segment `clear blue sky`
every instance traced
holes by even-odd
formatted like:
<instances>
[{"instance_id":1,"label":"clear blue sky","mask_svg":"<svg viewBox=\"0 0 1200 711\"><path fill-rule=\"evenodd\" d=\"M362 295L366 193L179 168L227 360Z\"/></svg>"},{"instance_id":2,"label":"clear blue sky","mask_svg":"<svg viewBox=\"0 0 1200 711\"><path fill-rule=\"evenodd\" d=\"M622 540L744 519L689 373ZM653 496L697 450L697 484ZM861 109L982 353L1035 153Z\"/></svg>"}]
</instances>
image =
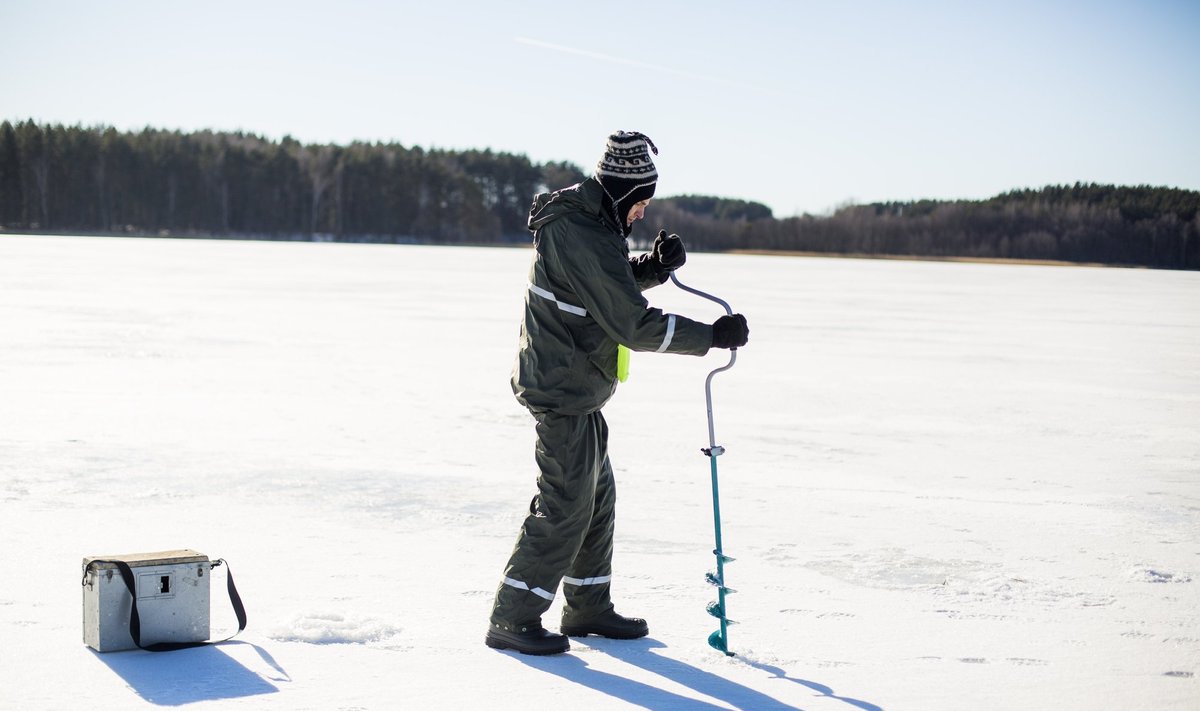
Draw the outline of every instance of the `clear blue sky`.
<instances>
[{"instance_id":1,"label":"clear blue sky","mask_svg":"<svg viewBox=\"0 0 1200 711\"><path fill-rule=\"evenodd\" d=\"M659 145L660 195L698 193L758 200L782 215L825 212L841 202L989 196L1010 189L1079 181L1200 188L1200 2L828 2L368 2L6 2L0 6L0 118L141 128L244 130L276 139L287 134L307 142L391 141L427 147L489 149L525 154L534 160L569 160L590 171L613 129L641 130Z\"/></svg>"}]
</instances>

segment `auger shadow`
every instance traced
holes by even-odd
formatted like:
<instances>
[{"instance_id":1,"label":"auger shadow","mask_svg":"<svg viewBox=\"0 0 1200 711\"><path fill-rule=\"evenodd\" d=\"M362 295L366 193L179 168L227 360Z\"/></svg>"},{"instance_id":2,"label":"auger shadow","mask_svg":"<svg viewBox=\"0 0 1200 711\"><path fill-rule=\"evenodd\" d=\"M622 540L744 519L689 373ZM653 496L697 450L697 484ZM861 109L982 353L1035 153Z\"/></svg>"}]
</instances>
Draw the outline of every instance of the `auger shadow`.
<instances>
[{"instance_id":1,"label":"auger shadow","mask_svg":"<svg viewBox=\"0 0 1200 711\"><path fill-rule=\"evenodd\" d=\"M862 700L836 695L832 688L820 683L788 676L786 671L781 668L742 658L742 662L751 667L772 674L774 678L779 678L799 684L829 698L841 701L864 711L883 711L882 707Z\"/></svg>"}]
</instances>

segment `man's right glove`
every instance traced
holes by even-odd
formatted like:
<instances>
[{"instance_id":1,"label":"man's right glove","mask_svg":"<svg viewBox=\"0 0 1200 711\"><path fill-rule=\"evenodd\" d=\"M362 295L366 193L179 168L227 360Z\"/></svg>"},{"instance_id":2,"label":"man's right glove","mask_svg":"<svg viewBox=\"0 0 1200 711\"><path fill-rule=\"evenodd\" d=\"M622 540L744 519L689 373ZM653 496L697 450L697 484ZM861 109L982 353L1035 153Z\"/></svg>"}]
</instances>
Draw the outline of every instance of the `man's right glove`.
<instances>
[{"instance_id":1,"label":"man's right glove","mask_svg":"<svg viewBox=\"0 0 1200 711\"><path fill-rule=\"evenodd\" d=\"M746 318L740 314L721 316L712 325L713 333L712 347L728 349L740 347L746 345L749 331Z\"/></svg>"}]
</instances>

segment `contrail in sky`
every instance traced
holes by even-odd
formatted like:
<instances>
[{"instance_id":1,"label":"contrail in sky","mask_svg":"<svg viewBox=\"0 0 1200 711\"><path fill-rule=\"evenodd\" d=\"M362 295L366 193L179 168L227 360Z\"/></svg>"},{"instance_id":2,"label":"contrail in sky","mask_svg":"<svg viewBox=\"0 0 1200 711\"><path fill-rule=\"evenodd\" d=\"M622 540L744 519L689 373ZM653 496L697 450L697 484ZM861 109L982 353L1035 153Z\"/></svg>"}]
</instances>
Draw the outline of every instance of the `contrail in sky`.
<instances>
[{"instance_id":1,"label":"contrail in sky","mask_svg":"<svg viewBox=\"0 0 1200 711\"><path fill-rule=\"evenodd\" d=\"M708 82L726 84L778 95L778 92L762 87L726 78L699 74L669 67L591 51L579 49L523 37L515 37L515 41L522 44L593 59L606 62L641 68L669 74Z\"/></svg>"}]
</instances>

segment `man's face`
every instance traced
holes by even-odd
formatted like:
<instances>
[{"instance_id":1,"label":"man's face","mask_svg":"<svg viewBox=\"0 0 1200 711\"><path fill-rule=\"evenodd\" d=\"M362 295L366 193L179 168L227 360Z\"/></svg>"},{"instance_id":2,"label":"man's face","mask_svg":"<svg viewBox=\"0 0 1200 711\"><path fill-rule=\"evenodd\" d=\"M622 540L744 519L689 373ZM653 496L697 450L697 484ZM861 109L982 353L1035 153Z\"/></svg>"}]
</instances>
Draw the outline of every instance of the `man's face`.
<instances>
[{"instance_id":1,"label":"man's face","mask_svg":"<svg viewBox=\"0 0 1200 711\"><path fill-rule=\"evenodd\" d=\"M647 207L650 203L652 199L647 199L634 204L629 211L627 217L627 226L630 225L637 220L643 219Z\"/></svg>"}]
</instances>

